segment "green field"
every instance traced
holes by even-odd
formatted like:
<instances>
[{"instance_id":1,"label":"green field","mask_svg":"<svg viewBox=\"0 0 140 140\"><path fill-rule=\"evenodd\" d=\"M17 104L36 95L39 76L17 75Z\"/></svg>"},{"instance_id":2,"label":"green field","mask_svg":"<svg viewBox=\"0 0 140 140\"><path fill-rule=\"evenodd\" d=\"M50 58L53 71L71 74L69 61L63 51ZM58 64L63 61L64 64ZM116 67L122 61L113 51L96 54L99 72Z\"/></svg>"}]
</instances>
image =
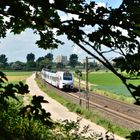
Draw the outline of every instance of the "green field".
<instances>
[{"instance_id":1,"label":"green field","mask_svg":"<svg viewBox=\"0 0 140 140\"><path fill-rule=\"evenodd\" d=\"M89 81L92 85L93 84L95 85L91 87L94 89L97 89L111 92L116 94L120 94L128 96L131 96L127 89L123 84L120 79L113 74L114 73L108 72L89 72ZM140 80L132 80L128 82L135 84L136 85L140 84ZM84 79L84 76L83 77Z\"/></svg>"},{"instance_id":2,"label":"green field","mask_svg":"<svg viewBox=\"0 0 140 140\"><path fill-rule=\"evenodd\" d=\"M6 75L8 79L8 81L14 83L20 81L25 81L27 77L28 77L34 72L21 72L17 71L19 72L16 71L14 72L4 72Z\"/></svg>"}]
</instances>

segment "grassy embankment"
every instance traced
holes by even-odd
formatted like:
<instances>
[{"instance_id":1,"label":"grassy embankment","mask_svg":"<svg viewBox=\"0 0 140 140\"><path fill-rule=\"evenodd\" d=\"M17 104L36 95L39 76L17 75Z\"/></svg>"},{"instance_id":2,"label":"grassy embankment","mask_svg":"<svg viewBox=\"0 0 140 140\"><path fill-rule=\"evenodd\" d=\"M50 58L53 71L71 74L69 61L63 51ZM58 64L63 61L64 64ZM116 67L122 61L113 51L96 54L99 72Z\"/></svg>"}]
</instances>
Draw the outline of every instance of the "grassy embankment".
<instances>
[{"instance_id":1,"label":"grassy embankment","mask_svg":"<svg viewBox=\"0 0 140 140\"><path fill-rule=\"evenodd\" d=\"M108 72L89 72L89 87L90 91L94 91L100 94L105 95L111 98L116 99L129 103L134 103L134 99L132 98L130 93L129 93L127 89L123 84L120 79L113 74L114 73ZM140 82L140 80L129 80L128 82L133 84L138 85ZM81 79L83 80L85 79L85 75L84 72ZM84 88L85 87L84 83L84 81L82 85L80 85ZM76 81L76 86L78 86L78 84Z\"/></svg>"},{"instance_id":2,"label":"grassy embankment","mask_svg":"<svg viewBox=\"0 0 140 140\"><path fill-rule=\"evenodd\" d=\"M122 127L115 124L114 124L108 120L107 120L102 117L95 111L89 111L80 107L80 106L75 104L71 102L67 99L63 97L58 95L58 94L46 87L47 86L43 84L45 83L39 78L36 78L37 83L41 90L42 90L46 93L51 97L58 101L59 102L63 105L67 107L70 111L75 112L83 117L87 118L88 119L89 119L97 124L102 126L106 128L108 130L123 137L129 136L132 131L133 130L130 130L126 128L122 128Z\"/></svg>"}]
</instances>

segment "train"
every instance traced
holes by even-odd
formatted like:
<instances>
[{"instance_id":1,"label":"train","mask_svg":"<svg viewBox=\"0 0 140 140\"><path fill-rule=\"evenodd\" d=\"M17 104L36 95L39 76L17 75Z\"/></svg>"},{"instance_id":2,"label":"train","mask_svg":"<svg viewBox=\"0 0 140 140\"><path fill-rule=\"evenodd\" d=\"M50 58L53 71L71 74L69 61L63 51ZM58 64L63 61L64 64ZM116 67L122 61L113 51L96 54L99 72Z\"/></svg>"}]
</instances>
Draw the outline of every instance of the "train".
<instances>
[{"instance_id":1,"label":"train","mask_svg":"<svg viewBox=\"0 0 140 140\"><path fill-rule=\"evenodd\" d=\"M54 72L47 69L43 68L41 72L42 78L43 80L52 85L60 89L73 89L74 85L74 83L73 74L67 71L58 71Z\"/></svg>"}]
</instances>

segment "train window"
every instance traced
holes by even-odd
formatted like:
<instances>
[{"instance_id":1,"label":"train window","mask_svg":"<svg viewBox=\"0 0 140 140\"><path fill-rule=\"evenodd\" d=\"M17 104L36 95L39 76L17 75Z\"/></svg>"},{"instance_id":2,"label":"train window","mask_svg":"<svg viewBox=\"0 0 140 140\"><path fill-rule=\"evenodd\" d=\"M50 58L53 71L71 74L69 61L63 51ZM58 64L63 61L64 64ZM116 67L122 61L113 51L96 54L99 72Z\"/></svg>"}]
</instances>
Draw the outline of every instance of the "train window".
<instances>
[{"instance_id":1,"label":"train window","mask_svg":"<svg viewBox=\"0 0 140 140\"><path fill-rule=\"evenodd\" d=\"M63 76L63 80L72 80L72 74L70 73L64 73Z\"/></svg>"}]
</instances>

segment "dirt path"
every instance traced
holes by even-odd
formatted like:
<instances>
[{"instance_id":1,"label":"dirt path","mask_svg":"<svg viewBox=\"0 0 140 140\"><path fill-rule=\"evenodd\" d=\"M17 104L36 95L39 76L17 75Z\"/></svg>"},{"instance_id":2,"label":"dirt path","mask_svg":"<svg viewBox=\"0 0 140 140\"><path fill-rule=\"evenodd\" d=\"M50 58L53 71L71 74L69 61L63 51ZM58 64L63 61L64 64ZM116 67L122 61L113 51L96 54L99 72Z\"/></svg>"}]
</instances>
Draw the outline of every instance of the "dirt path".
<instances>
[{"instance_id":1,"label":"dirt path","mask_svg":"<svg viewBox=\"0 0 140 140\"><path fill-rule=\"evenodd\" d=\"M33 97L33 95L39 96L39 95L43 96L45 100L49 101L49 103L46 103L42 104L43 108L47 110L46 111L51 113L51 117L52 119L57 121L58 120L67 120L65 119L75 121L80 117L76 114L72 112L71 112L65 107L58 102L48 96L48 95L41 91L37 85L37 84L34 79L35 78L35 74L34 74L28 78L26 82L29 86L30 93ZM83 128L86 124L86 126L88 125L90 126L90 130L94 130L93 131L100 134L101 132L103 135L108 131L103 128L104 127L99 127L101 126L94 124L96 123L93 123L86 119L82 118L81 123L80 121L80 126ZM115 135L115 140L125 140L125 139Z\"/></svg>"}]
</instances>

